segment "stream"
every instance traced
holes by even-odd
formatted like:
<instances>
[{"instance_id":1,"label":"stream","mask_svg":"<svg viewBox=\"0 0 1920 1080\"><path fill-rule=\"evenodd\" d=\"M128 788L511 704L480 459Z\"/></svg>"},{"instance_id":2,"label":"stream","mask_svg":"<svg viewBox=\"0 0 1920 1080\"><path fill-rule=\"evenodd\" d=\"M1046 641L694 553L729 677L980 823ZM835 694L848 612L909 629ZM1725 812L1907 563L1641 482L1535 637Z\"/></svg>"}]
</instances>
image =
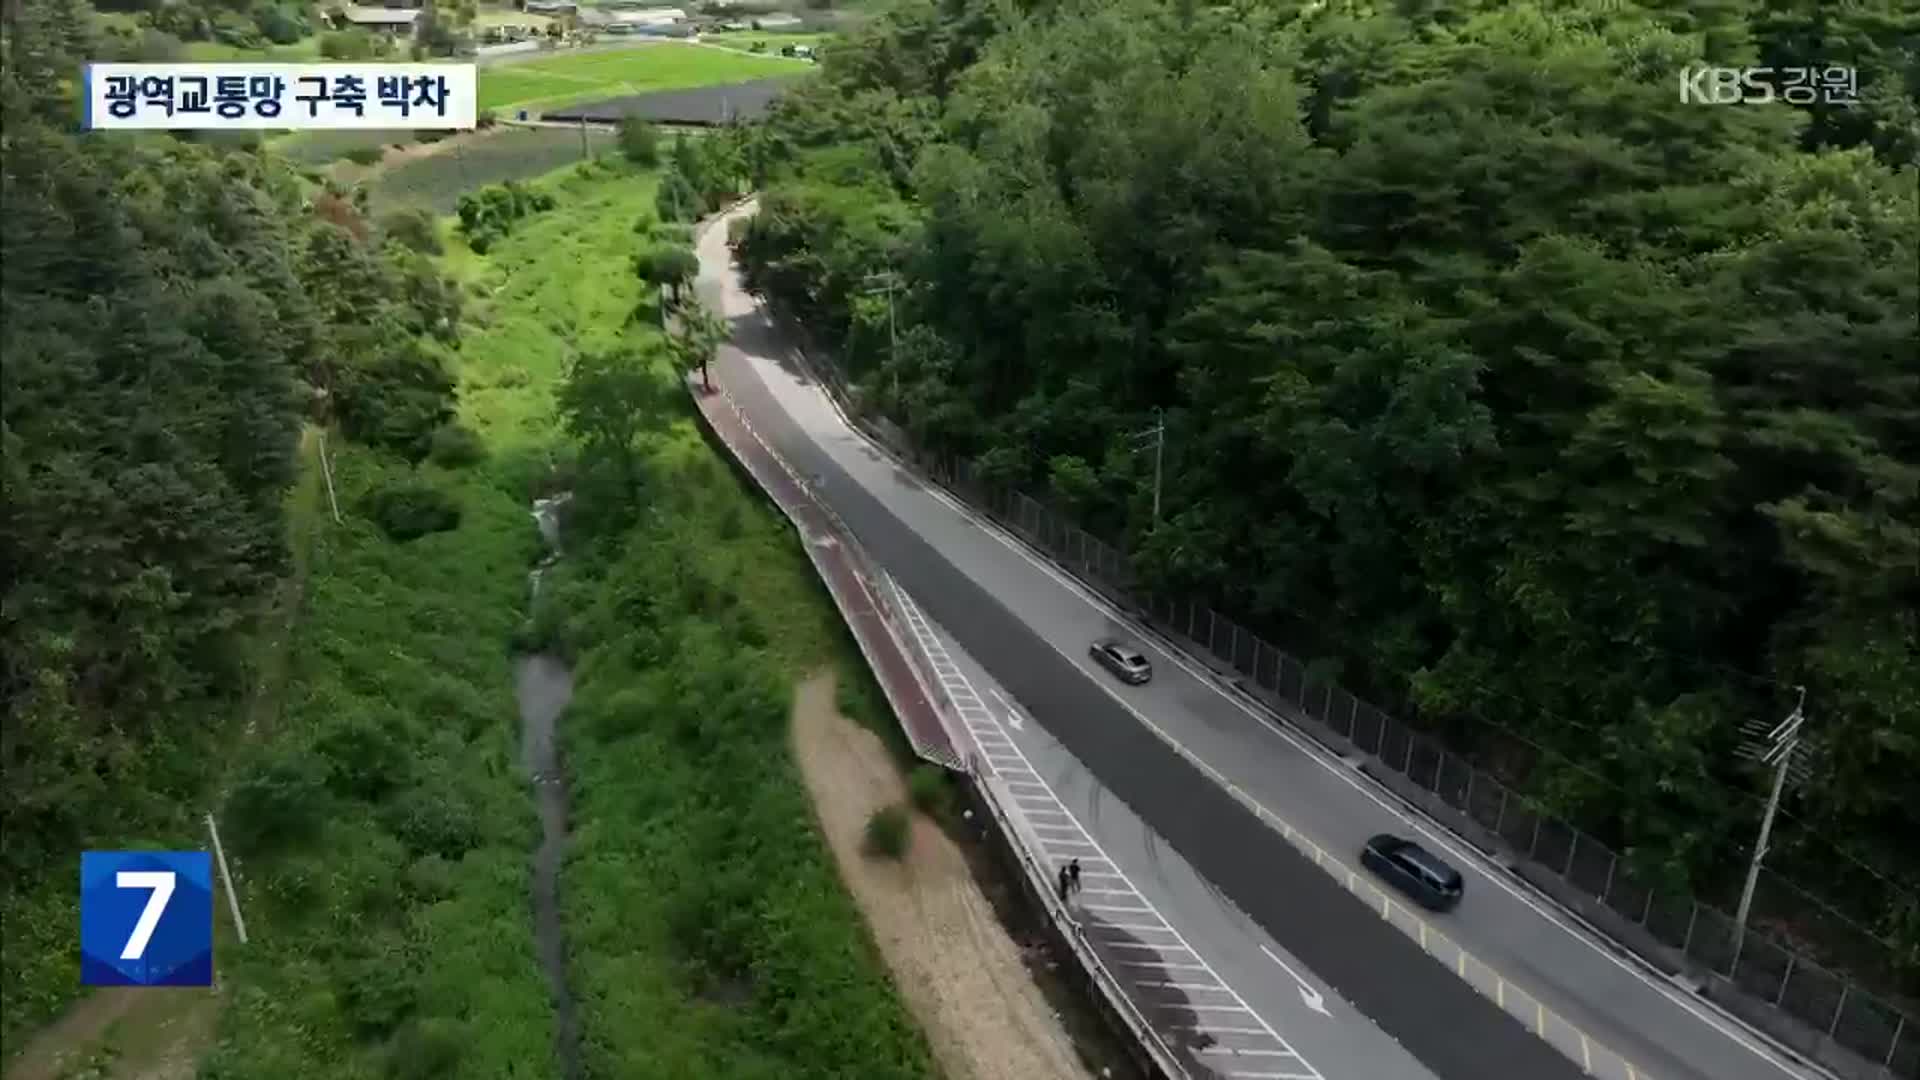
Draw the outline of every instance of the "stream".
<instances>
[{"instance_id":1,"label":"stream","mask_svg":"<svg viewBox=\"0 0 1920 1080\"><path fill-rule=\"evenodd\" d=\"M555 1010L555 1050L563 1080L585 1080L576 1010L567 979L566 950L559 898L559 882L567 837L568 787L556 735L557 724L573 693L571 673L563 659L547 651L515 657L515 685L522 732L522 761L529 775L541 825L541 838L533 858L532 899L535 941L539 962L549 981ZM559 513L570 494L535 500L532 512L549 552L530 575L530 588L537 599L544 572L561 556Z\"/></svg>"}]
</instances>

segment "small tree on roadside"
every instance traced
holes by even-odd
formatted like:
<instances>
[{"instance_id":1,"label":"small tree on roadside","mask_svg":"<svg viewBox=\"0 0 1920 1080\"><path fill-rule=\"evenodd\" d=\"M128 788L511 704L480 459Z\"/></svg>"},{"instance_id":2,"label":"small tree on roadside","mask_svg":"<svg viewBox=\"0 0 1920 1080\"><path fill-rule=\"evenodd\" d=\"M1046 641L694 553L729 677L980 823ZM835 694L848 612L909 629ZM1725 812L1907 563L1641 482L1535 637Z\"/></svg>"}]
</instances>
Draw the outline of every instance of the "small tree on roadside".
<instances>
[{"instance_id":1,"label":"small tree on roadside","mask_svg":"<svg viewBox=\"0 0 1920 1080\"><path fill-rule=\"evenodd\" d=\"M701 373L704 389L711 390L710 363L718 347L728 337L728 328L724 319L696 300L680 313L673 341L673 346L683 369L690 372L697 368Z\"/></svg>"},{"instance_id":2,"label":"small tree on roadside","mask_svg":"<svg viewBox=\"0 0 1920 1080\"><path fill-rule=\"evenodd\" d=\"M653 285L669 289L673 303L677 307L681 301L683 289L695 279L699 270L698 258L692 250L675 246L664 246L652 250L648 279Z\"/></svg>"},{"instance_id":3,"label":"small tree on roadside","mask_svg":"<svg viewBox=\"0 0 1920 1080\"><path fill-rule=\"evenodd\" d=\"M619 147L626 158L634 164L649 168L657 166L660 160L658 132L654 124L640 117L628 116L620 121L618 133Z\"/></svg>"}]
</instances>

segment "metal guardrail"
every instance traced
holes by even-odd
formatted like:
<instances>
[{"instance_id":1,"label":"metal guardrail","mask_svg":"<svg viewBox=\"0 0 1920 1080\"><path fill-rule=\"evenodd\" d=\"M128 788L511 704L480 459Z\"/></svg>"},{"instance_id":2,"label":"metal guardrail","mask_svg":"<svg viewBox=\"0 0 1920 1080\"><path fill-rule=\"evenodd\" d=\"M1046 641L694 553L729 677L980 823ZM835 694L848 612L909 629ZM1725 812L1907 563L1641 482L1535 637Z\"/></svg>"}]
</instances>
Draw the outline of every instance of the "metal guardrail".
<instances>
[{"instance_id":1,"label":"metal guardrail","mask_svg":"<svg viewBox=\"0 0 1920 1080\"><path fill-rule=\"evenodd\" d=\"M998 778L979 768L976 753L959 754L924 743L909 724L901 725L918 756L968 777L1017 860L1062 940L1147 1056L1168 1080L1191 1080L1191 1075L1154 1029L1089 942L1079 922L1053 891L1051 879L1037 856L1038 844L1019 825L1020 818L1005 806ZM734 411L743 429L836 526L832 542L849 556L849 564L886 633L905 660L955 749L971 745L971 736L953 715L952 706L928 667L924 650L906 639L912 632L879 579L884 577L834 512L812 496L809 486L753 429L732 399L724 394L724 406ZM869 666L878 675L884 670L871 643L859 632L851 600L834 587L817 540L809 536L794 510L779 506L800 533L802 544ZM750 464L741 459L749 474L759 478Z\"/></svg>"},{"instance_id":2,"label":"metal guardrail","mask_svg":"<svg viewBox=\"0 0 1920 1080\"><path fill-rule=\"evenodd\" d=\"M1168 1080L1191 1080L1191 1074L1155 1030L1089 942L1080 923L1054 891L1051 878L1034 853L1038 845L1019 825L1017 817L1000 801L1006 796L997 789L1002 781L979 768L972 754L967 763L967 772L1023 868L1052 921L1082 967L1086 971L1138 1043Z\"/></svg>"}]
</instances>

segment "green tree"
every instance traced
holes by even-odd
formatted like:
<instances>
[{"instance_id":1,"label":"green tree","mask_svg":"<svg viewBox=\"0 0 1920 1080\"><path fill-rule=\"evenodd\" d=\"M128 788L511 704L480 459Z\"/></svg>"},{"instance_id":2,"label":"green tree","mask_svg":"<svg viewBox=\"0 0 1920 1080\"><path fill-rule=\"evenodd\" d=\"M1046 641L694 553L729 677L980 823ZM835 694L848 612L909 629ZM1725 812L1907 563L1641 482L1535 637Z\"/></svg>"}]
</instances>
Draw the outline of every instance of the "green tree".
<instances>
[{"instance_id":1,"label":"green tree","mask_svg":"<svg viewBox=\"0 0 1920 1080\"><path fill-rule=\"evenodd\" d=\"M622 496L630 498L639 478L635 444L648 410L657 395L657 377L649 368L650 355L630 346L579 355L569 364L566 377L557 395L557 405L566 431L584 443L589 466L611 465L622 484Z\"/></svg>"},{"instance_id":2,"label":"green tree","mask_svg":"<svg viewBox=\"0 0 1920 1080\"><path fill-rule=\"evenodd\" d=\"M660 138L657 127L650 121L635 115L621 118L618 131L618 141L622 151L629 161L646 168L656 167L660 159L659 146Z\"/></svg>"},{"instance_id":3,"label":"green tree","mask_svg":"<svg viewBox=\"0 0 1920 1080\"><path fill-rule=\"evenodd\" d=\"M690 372L696 369L700 371L704 389L712 391L709 366L718 348L729 337L729 328L725 319L696 300L676 312L672 343L682 369Z\"/></svg>"}]
</instances>

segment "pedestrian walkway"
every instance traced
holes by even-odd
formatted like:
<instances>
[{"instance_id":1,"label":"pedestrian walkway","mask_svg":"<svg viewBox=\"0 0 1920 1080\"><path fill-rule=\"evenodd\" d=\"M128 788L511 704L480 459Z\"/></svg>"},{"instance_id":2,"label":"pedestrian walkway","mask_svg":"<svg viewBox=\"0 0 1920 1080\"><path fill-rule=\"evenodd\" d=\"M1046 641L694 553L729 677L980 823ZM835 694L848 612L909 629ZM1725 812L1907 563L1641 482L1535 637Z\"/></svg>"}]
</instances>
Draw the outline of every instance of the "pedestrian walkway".
<instances>
[{"instance_id":1,"label":"pedestrian walkway","mask_svg":"<svg viewBox=\"0 0 1920 1080\"><path fill-rule=\"evenodd\" d=\"M1011 793L1028 844L1057 870L1076 858L1082 867L1081 884L1070 905L1087 937L1111 971L1117 972L1129 997L1172 1047L1213 1075L1241 1080L1322 1080L1321 1074L1264 1020L1152 905L1069 811L972 686L911 597L887 574L882 584L895 611L901 613L954 712L959 716L983 760Z\"/></svg>"}]
</instances>

